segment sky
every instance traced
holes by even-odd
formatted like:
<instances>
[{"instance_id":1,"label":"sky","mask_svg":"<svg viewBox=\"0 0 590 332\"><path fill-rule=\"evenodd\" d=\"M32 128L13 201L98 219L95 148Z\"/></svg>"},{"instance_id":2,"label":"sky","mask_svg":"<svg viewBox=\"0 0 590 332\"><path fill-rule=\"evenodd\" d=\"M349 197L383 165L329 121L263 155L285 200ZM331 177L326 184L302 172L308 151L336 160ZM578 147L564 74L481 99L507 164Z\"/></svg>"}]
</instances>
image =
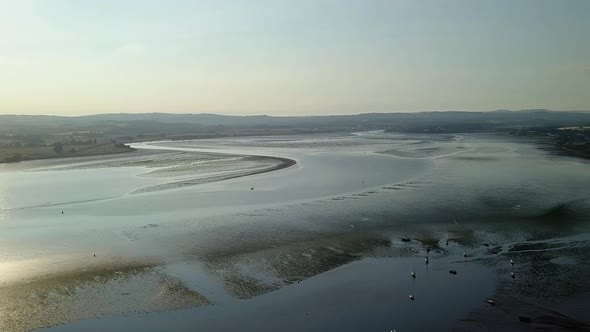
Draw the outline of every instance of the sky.
<instances>
[{"instance_id":1,"label":"sky","mask_svg":"<svg viewBox=\"0 0 590 332\"><path fill-rule=\"evenodd\" d=\"M193 0L0 0L0 114L37 114L74 115L121 112L129 113L146 112L292 115L349 114L372 112L408 112L438 110L484 110L545 108L559 110L590 110L590 0L503 0L485 1L463 0Z\"/></svg>"}]
</instances>

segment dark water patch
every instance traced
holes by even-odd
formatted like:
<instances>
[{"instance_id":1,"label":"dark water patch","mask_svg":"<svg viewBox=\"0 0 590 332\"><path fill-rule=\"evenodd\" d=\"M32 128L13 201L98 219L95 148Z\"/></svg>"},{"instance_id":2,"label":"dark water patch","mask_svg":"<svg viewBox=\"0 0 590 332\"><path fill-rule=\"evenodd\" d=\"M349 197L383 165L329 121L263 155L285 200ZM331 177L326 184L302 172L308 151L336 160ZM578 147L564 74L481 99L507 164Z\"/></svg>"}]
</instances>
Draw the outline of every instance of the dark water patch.
<instances>
[{"instance_id":1,"label":"dark water patch","mask_svg":"<svg viewBox=\"0 0 590 332\"><path fill-rule=\"evenodd\" d=\"M434 234L428 234L430 235L419 236L416 240L422 243L422 245L431 249L439 248L440 238L435 236Z\"/></svg>"},{"instance_id":2,"label":"dark water patch","mask_svg":"<svg viewBox=\"0 0 590 332\"><path fill-rule=\"evenodd\" d=\"M515 244L510 247L508 251L510 252L529 251L541 251L554 248L560 248L564 245L560 243L550 243L540 242L538 243L523 243Z\"/></svg>"},{"instance_id":3,"label":"dark water patch","mask_svg":"<svg viewBox=\"0 0 590 332\"><path fill-rule=\"evenodd\" d=\"M558 241L560 242L554 241L556 242L544 242L524 243L520 243L514 244L510 246L509 252L539 251L544 251L556 249L563 249L568 247L572 247L583 246L587 245L587 241L570 241L564 242Z\"/></svg>"},{"instance_id":4,"label":"dark water patch","mask_svg":"<svg viewBox=\"0 0 590 332\"><path fill-rule=\"evenodd\" d=\"M390 190L401 190L402 188L394 186L385 186L387 187L383 187L383 189Z\"/></svg>"},{"instance_id":5,"label":"dark water patch","mask_svg":"<svg viewBox=\"0 0 590 332\"><path fill-rule=\"evenodd\" d=\"M496 246L494 247L489 249L485 251L484 255L496 255L502 253L503 249L503 247L501 246Z\"/></svg>"},{"instance_id":6,"label":"dark water patch","mask_svg":"<svg viewBox=\"0 0 590 332\"><path fill-rule=\"evenodd\" d=\"M489 162L501 160L497 157L485 156L453 156L449 158L451 159L463 161L472 161Z\"/></svg>"},{"instance_id":7,"label":"dark water patch","mask_svg":"<svg viewBox=\"0 0 590 332\"><path fill-rule=\"evenodd\" d=\"M422 188L422 186L417 184L412 184L408 183L406 184L402 184L399 186L406 188Z\"/></svg>"},{"instance_id":8,"label":"dark water patch","mask_svg":"<svg viewBox=\"0 0 590 332\"><path fill-rule=\"evenodd\" d=\"M420 148L416 149L416 150L428 153L437 152L435 151L439 151L442 149L438 147L430 147L428 148Z\"/></svg>"},{"instance_id":9,"label":"dark water patch","mask_svg":"<svg viewBox=\"0 0 590 332\"><path fill-rule=\"evenodd\" d=\"M160 226L157 224L147 224L140 227L144 229L151 228L156 228Z\"/></svg>"}]
</instances>

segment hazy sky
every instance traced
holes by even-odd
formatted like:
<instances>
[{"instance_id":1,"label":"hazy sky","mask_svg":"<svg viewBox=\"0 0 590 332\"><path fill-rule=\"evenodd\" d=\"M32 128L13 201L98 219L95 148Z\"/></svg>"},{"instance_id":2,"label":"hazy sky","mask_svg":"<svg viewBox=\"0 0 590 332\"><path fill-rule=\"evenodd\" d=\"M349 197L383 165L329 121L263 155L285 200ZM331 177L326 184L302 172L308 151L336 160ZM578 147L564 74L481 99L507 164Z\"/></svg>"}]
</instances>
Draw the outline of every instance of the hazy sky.
<instances>
[{"instance_id":1,"label":"hazy sky","mask_svg":"<svg viewBox=\"0 0 590 332\"><path fill-rule=\"evenodd\" d=\"M0 0L0 114L24 113L69 115L114 112L211 112L227 114L337 114L371 112L435 110L476 110L542 108L569 110L590 108L590 0L495 0L491 1L461 0L382 0L267 0L220 1L126 0Z\"/></svg>"}]
</instances>

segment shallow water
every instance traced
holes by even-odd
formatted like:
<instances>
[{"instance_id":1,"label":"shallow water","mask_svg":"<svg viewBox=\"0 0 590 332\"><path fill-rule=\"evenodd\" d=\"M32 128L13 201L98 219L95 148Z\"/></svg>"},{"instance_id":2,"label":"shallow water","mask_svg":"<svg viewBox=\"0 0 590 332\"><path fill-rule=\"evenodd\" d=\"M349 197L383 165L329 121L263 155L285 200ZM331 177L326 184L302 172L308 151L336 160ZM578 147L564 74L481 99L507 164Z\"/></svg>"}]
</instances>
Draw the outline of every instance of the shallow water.
<instances>
[{"instance_id":1,"label":"shallow water","mask_svg":"<svg viewBox=\"0 0 590 332\"><path fill-rule=\"evenodd\" d=\"M587 248L590 175L587 161L548 154L529 142L512 142L503 137L470 135L410 136L381 133L359 133L352 135L262 137L136 144L147 152L113 158L25 163L0 167L0 284L10 305L0 307L0 327L9 317L12 331L108 315L171 310L214 302L214 306L199 308L193 313L199 318L184 320L188 324L209 324L208 314L221 325L225 314L245 322L259 314L253 309L237 316L243 298L264 312L267 301L282 303L286 310L311 306L325 319L300 320L305 327L322 328L344 316L356 317L363 325L383 329L418 328L405 316L423 314L426 307L446 308L437 302L442 294L430 289L426 299L413 303L418 309L412 314L400 309L400 322L380 319L391 308L407 304L407 287L387 282L407 279L409 264L425 253L426 244L437 251L432 253L432 269L469 250L471 263L520 252L526 244L546 252L555 238L567 238L553 248L562 251L575 235L578 247ZM467 263L456 280L467 276L475 291L481 278L481 292L466 290L463 304L431 313L447 328L493 292L496 276L492 269ZM396 300L375 301L374 314L347 312L346 301L338 297L348 289L359 296L389 291ZM46 303L55 309L47 314L61 319L47 319L41 310L31 313L22 308L45 304L31 300L34 296L27 283L42 294L77 285L60 300ZM137 305L138 299L157 298L155 289L171 277L177 284L182 304L156 300ZM220 176L247 174L253 170L263 170L279 162L271 156L295 159L298 164L281 170L218 181ZM114 270L103 287L79 277L80 269L98 274ZM299 303L288 294L302 292L312 297L317 287L326 289L326 303L318 305L304 295ZM452 289L447 270L432 273L431 285L440 285L440 293ZM127 266L143 266L147 269L120 286L117 271L125 271ZM111 301L126 292L127 304L108 310L94 308L92 302ZM66 315L68 299L78 301L93 293L83 312ZM375 288L349 287L339 283L349 275L375 283ZM181 312L151 317L148 325L158 326L160 320L187 318ZM575 251L553 261L555 266L571 266L566 263L579 260ZM342 311L330 312L322 307L341 303ZM83 326L126 323L118 319ZM410 244L400 242L401 236L414 238ZM118 287L134 289L115 294ZM301 318L294 313L285 322ZM268 328L279 323L269 321Z\"/></svg>"},{"instance_id":2,"label":"shallow water","mask_svg":"<svg viewBox=\"0 0 590 332\"><path fill-rule=\"evenodd\" d=\"M329 330L348 331L387 331L392 330L405 331L450 330L457 316L466 315L472 307L479 305L494 291L495 279L489 269L460 263L451 258L439 260L428 267L415 258L378 259L368 259L335 269L278 291L244 301L193 310L165 313L139 317L120 317L98 321L87 321L45 331L164 331L170 328L172 322L175 331L209 330L214 331L325 331ZM460 273L451 276L448 271L449 267L459 269ZM409 273L414 268L418 278L412 279ZM414 302L409 299L409 294L414 295Z\"/></svg>"}]
</instances>

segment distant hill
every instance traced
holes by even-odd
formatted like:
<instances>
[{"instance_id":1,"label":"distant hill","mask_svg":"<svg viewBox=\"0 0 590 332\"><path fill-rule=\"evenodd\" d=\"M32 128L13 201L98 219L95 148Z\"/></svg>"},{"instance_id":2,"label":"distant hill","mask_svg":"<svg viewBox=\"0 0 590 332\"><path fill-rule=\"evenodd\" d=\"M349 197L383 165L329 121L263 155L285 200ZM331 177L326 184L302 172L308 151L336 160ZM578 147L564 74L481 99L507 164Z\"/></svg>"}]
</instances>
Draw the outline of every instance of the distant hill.
<instances>
[{"instance_id":1,"label":"distant hill","mask_svg":"<svg viewBox=\"0 0 590 332\"><path fill-rule=\"evenodd\" d=\"M264 132L268 134L279 133L350 130L364 130L383 129L391 131L420 132L448 132L500 130L518 127L540 127L590 125L590 111L555 111L539 109L517 111L501 110L486 112L452 112L388 113L369 113L353 115L281 117L263 115L255 116L231 116L212 114L179 114L157 113L127 114L128 113L91 115L78 117L13 115L0 115L0 135L28 134L32 133L46 135L77 131L88 131L101 132L110 137L121 137L125 139L157 135L159 137L184 137L192 135L203 137L229 134L234 135Z\"/></svg>"}]
</instances>

